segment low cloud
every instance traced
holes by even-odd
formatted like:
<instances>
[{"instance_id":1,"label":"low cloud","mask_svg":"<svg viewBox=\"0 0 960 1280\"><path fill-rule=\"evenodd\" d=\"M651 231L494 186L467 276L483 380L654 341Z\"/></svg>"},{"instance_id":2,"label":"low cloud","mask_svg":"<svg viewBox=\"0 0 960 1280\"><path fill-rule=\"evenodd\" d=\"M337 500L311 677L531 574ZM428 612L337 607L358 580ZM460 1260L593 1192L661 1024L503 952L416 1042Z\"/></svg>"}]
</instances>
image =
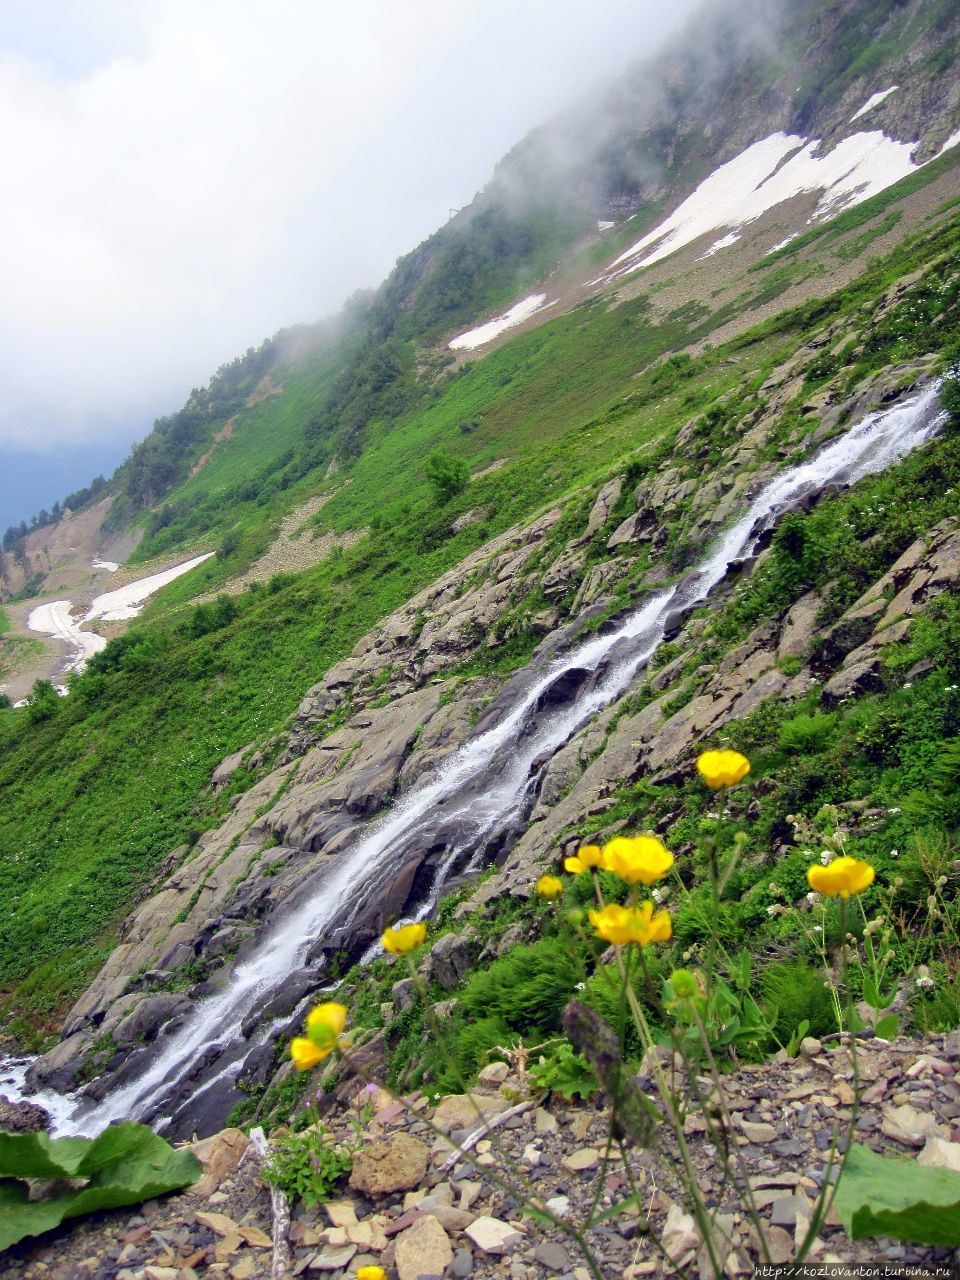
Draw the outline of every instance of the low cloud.
<instances>
[{"instance_id":1,"label":"low cloud","mask_svg":"<svg viewBox=\"0 0 960 1280\"><path fill-rule=\"evenodd\" d=\"M140 437L155 415L175 409L218 365L283 326L330 313L356 288L377 284L393 263L485 183L497 158L531 127L631 60L648 54L693 5L682 0L666 15L650 0L409 0L367 0L350 8L301 0L144 0L138 5L75 0L45 0L27 20L0 19L0 154L6 197L0 205L0 449L44 450L66 443Z\"/></svg>"}]
</instances>

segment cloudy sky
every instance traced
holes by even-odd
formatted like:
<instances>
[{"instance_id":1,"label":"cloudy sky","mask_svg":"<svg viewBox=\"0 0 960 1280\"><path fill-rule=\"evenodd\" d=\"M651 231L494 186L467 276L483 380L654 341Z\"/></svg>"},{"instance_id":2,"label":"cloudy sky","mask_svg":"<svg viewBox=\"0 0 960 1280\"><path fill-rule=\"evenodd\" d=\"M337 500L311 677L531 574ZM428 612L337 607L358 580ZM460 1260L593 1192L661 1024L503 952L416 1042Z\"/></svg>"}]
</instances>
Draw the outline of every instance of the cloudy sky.
<instances>
[{"instance_id":1,"label":"cloudy sky","mask_svg":"<svg viewBox=\"0 0 960 1280\"><path fill-rule=\"evenodd\" d=\"M324 0L0 0L0 298L0 530L116 464L159 414L173 411L217 366L285 325L332 313L353 289L377 284L394 263L485 183L497 159L529 129L656 45L694 6L689 0L466 0L357 0L349 7Z\"/></svg>"}]
</instances>

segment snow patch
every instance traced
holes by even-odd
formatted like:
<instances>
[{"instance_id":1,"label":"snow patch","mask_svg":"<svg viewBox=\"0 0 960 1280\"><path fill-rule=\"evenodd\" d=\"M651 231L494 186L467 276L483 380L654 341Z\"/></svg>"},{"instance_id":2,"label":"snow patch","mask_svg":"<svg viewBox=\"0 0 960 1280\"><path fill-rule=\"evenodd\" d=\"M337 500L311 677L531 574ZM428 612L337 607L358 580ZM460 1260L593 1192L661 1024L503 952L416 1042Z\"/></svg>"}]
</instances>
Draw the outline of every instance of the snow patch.
<instances>
[{"instance_id":1,"label":"snow patch","mask_svg":"<svg viewBox=\"0 0 960 1280\"><path fill-rule=\"evenodd\" d=\"M124 621L136 617L141 611L146 601L151 595L211 557L214 552L201 555L170 569L139 580L96 597L82 621L87 622L97 618L107 621Z\"/></svg>"},{"instance_id":2,"label":"snow patch","mask_svg":"<svg viewBox=\"0 0 960 1280\"><path fill-rule=\"evenodd\" d=\"M55 601L40 605L30 612L27 622L28 629L60 639L74 648L74 656L67 669L80 672L91 656L106 647L107 639L99 634L81 629L81 625L99 617L107 621L120 621L132 619L138 615L149 596L215 554L211 552L192 559L165 571L147 577L96 597L87 613L80 619L74 619L70 600Z\"/></svg>"},{"instance_id":3,"label":"snow patch","mask_svg":"<svg viewBox=\"0 0 960 1280\"><path fill-rule=\"evenodd\" d=\"M888 89L873 94L855 114L850 119L850 123L852 123L872 110L898 89L899 85L894 85Z\"/></svg>"},{"instance_id":4,"label":"snow patch","mask_svg":"<svg viewBox=\"0 0 960 1280\"><path fill-rule=\"evenodd\" d=\"M719 251L723 249L731 246L741 239L739 232L731 232L716 241L697 261L702 261L712 256Z\"/></svg>"},{"instance_id":5,"label":"snow patch","mask_svg":"<svg viewBox=\"0 0 960 1280\"><path fill-rule=\"evenodd\" d=\"M544 309L546 294L541 293L528 296L517 303L503 314L487 322L452 339L448 345L450 349L464 349L471 350L490 342L502 332L519 324L540 310ZM557 305L553 302L545 305L552 306Z\"/></svg>"},{"instance_id":6,"label":"snow patch","mask_svg":"<svg viewBox=\"0 0 960 1280\"><path fill-rule=\"evenodd\" d=\"M108 560L95 559L92 563L92 568L97 569L106 570L112 572L116 572L120 566L116 562L106 561Z\"/></svg>"},{"instance_id":7,"label":"snow patch","mask_svg":"<svg viewBox=\"0 0 960 1280\"><path fill-rule=\"evenodd\" d=\"M948 138L943 145L935 158L939 158L949 150L960 144L960 129Z\"/></svg>"},{"instance_id":8,"label":"snow patch","mask_svg":"<svg viewBox=\"0 0 960 1280\"><path fill-rule=\"evenodd\" d=\"M95 633L83 631L72 615L72 601L62 600L40 605L31 611L27 620L28 629L60 639L73 647L75 654L67 669L80 671L90 657L104 648L107 642L106 638Z\"/></svg>"},{"instance_id":9,"label":"snow patch","mask_svg":"<svg viewBox=\"0 0 960 1280\"><path fill-rule=\"evenodd\" d=\"M727 234L710 248L704 257L733 242L730 237L770 209L804 192L823 191L813 217L829 217L876 194L920 168L911 158L916 144L897 142L878 130L852 134L823 155L816 154L821 142L779 132L761 140L710 174L669 217L618 256L603 279L614 279L655 263L710 232L726 229ZM960 131L947 142L939 154L960 142Z\"/></svg>"},{"instance_id":10,"label":"snow patch","mask_svg":"<svg viewBox=\"0 0 960 1280\"><path fill-rule=\"evenodd\" d=\"M598 220L597 225L597 230L600 232L607 231L615 226L615 221Z\"/></svg>"}]
</instances>

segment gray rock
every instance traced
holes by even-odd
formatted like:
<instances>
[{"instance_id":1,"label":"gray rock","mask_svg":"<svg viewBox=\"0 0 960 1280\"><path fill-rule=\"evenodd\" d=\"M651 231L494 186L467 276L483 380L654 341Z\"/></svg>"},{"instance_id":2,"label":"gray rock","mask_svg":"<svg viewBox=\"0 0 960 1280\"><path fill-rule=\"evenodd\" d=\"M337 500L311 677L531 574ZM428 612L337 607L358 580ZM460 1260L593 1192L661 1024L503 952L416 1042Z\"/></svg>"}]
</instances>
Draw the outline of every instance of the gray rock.
<instances>
[{"instance_id":1,"label":"gray rock","mask_svg":"<svg viewBox=\"0 0 960 1280\"><path fill-rule=\"evenodd\" d=\"M470 969L476 950L473 930L468 930L461 934L444 934L431 949L427 963L427 979L437 982L444 990L451 990L459 986Z\"/></svg>"},{"instance_id":2,"label":"gray rock","mask_svg":"<svg viewBox=\"0 0 960 1280\"><path fill-rule=\"evenodd\" d=\"M10 1133L21 1133L47 1131L51 1126L51 1116L42 1106L28 1101L13 1101L0 1094L0 1130Z\"/></svg>"},{"instance_id":3,"label":"gray rock","mask_svg":"<svg viewBox=\"0 0 960 1280\"><path fill-rule=\"evenodd\" d=\"M161 1027L173 1018L185 1013L193 1006L187 996L182 993L161 993L145 999L114 1028L113 1035L114 1041L119 1045L150 1041L155 1038Z\"/></svg>"},{"instance_id":4,"label":"gray rock","mask_svg":"<svg viewBox=\"0 0 960 1280\"><path fill-rule=\"evenodd\" d=\"M445 1273L452 1280L465 1280L473 1274L473 1257L470 1250L462 1248L456 1250L453 1258Z\"/></svg>"},{"instance_id":5,"label":"gray rock","mask_svg":"<svg viewBox=\"0 0 960 1280\"><path fill-rule=\"evenodd\" d=\"M568 1255L563 1248L553 1242L542 1242L534 1249L534 1259L549 1270L556 1272L561 1272L570 1268L572 1264Z\"/></svg>"},{"instance_id":6,"label":"gray rock","mask_svg":"<svg viewBox=\"0 0 960 1280\"><path fill-rule=\"evenodd\" d=\"M406 978L400 980L391 987L391 995L395 1013L401 1013L412 1007L417 998L416 984L412 978Z\"/></svg>"}]
</instances>

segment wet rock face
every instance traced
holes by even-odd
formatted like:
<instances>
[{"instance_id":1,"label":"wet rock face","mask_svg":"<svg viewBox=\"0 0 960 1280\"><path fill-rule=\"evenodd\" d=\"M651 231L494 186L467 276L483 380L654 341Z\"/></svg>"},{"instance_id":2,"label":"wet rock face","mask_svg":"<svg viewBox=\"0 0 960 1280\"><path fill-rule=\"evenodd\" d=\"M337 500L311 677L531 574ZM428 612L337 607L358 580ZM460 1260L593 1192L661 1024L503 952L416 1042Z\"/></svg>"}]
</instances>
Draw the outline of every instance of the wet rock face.
<instances>
[{"instance_id":1,"label":"wet rock face","mask_svg":"<svg viewBox=\"0 0 960 1280\"><path fill-rule=\"evenodd\" d=\"M22 1133L47 1131L51 1128L52 1120L46 1109L37 1104L25 1101L15 1102L0 1094L0 1131L11 1133Z\"/></svg>"}]
</instances>

